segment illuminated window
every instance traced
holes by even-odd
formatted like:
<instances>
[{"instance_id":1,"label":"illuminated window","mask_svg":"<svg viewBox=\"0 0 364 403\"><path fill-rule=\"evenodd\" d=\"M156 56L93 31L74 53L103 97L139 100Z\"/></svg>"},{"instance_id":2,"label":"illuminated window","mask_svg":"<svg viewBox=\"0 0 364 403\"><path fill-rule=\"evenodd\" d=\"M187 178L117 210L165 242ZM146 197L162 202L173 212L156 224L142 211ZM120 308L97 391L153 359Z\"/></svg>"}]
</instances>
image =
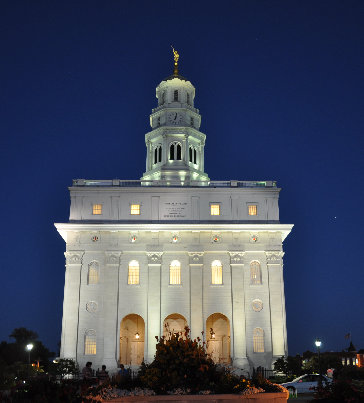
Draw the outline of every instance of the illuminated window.
<instances>
[{"instance_id":1,"label":"illuminated window","mask_svg":"<svg viewBox=\"0 0 364 403\"><path fill-rule=\"evenodd\" d=\"M140 204L131 204L130 207L130 214L133 215L140 215Z\"/></svg>"},{"instance_id":2,"label":"illuminated window","mask_svg":"<svg viewBox=\"0 0 364 403\"><path fill-rule=\"evenodd\" d=\"M98 284L99 280L99 267L98 263L94 261L95 262L91 262L88 267L88 284Z\"/></svg>"},{"instance_id":3,"label":"illuminated window","mask_svg":"<svg viewBox=\"0 0 364 403\"><path fill-rule=\"evenodd\" d=\"M220 261L216 260L212 262L211 268L212 280L212 284L222 284L222 265Z\"/></svg>"},{"instance_id":4,"label":"illuminated window","mask_svg":"<svg viewBox=\"0 0 364 403\"><path fill-rule=\"evenodd\" d=\"M88 330L85 334L85 355L96 355L96 331L92 330Z\"/></svg>"},{"instance_id":5,"label":"illuminated window","mask_svg":"<svg viewBox=\"0 0 364 403\"><path fill-rule=\"evenodd\" d=\"M257 205L248 205L248 213L250 216L255 215L257 215Z\"/></svg>"},{"instance_id":6,"label":"illuminated window","mask_svg":"<svg viewBox=\"0 0 364 403\"><path fill-rule=\"evenodd\" d=\"M263 329L259 328L255 328L253 332L253 351L259 353L260 353L264 352L264 333Z\"/></svg>"},{"instance_id":7,"label":"illuminated window","mask_svg":"<svg viewBox=\"0 0 364 403\"><path fill-rule=\"evenodd\" d=\"M128 284L132 285L139 284L139 263L136 261L134 260L130 262L128 268Z\"/></svg>"},{"instance_id":8,"label":"illuminated window","mask_svg":"<svg viewBox=\"0 0 364 403\"><path fill-rule=\"evenodd\" d=\"M176 260L175 260L171 262L170 267L170 284L176 285L181 284L181 269L180 262Z\"/></svg>"},{"instance_id":9,"label":"illuminated window","mask_svg":"<svg viewBox=\"0 0 364 403\"><path fill-rule=\"evenodd\" d=\"M210 207L210 214L213 215L220 215L220 204L211 204Z\"/></svg>"},{"instance_id":10,"label":"illuminated window","mask_svg":"<svg viewBox=\"0 0 364 403\"><path fill-rule=\"evenodd\" d=\"M261 275L261 267L259 262L257 261L252 261L250 264L250 280L252 285L257 285L262 284Z\"/></svg>"},{"instance_id":11,"label":"illuminated window","mask_svg":"<svg viewBox=\"0 0 364 403\"><path fill-rule=\"evenodd\" d=\"M93 204L93 208L92 211L93 215L98 215L102 214L102 204Z\"/></svg>"},{"instance_id":12,"label":"illuminated window","mask_svg":"<svg viewBox=\"0 0 364 403\"><path fill-rule=\"evenodd\" d=\"M178 90L174 90L174 101L178 101Z\"/></svg>"}]
</instances>

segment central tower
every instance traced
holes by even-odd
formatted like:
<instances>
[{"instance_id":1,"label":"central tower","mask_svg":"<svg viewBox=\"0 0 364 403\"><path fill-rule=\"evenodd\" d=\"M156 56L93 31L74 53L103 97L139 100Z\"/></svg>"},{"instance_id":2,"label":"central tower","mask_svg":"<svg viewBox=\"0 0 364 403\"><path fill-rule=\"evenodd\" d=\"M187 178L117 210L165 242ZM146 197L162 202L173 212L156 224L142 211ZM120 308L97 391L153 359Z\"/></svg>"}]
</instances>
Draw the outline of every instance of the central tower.
<instances>
[{"instance_id":1,"label":"central tower","mask_svg":"<svg viewBox=\"0 0 364 403\"><path fill-rule=\"evenodd\" d=\"M156 89L156 96L158 100L158 107L153 109L149 119L152 130L145 135L145 139L147 150L146 171L141 179L144 185L152 185L161 180L165 185L184 186L196 185L203 186L208 184L209 178L204 171L204 150L206 135L199 131L201 123L201 116L198 109L194 108L195 89L189 80L179 75L178 68L178 53L174 50L175 60L174 71L172 75L163 80Z\"/></svg>"}]
</instances>

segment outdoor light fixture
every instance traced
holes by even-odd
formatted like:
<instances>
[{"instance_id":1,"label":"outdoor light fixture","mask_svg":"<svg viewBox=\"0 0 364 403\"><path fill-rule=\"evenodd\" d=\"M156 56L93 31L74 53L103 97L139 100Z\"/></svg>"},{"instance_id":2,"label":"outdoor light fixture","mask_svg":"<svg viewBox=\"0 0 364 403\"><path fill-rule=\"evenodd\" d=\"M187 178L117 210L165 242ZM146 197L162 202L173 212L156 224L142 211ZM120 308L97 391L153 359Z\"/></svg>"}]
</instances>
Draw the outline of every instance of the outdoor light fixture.
<instances>
[{"instance_id":1,"label":"outdoor light fixture","mask_svg":"<svg viewBox=\"0 0 364 403\"><path fill-rule=\"evenodd\" d=\"M140 336L138 332L135 334L135 338L138 339L140 338Z\"/></svg>"},{"instance_id":2,"label":"outdoor light fixture","mask_svg":"<svg viewBox=\"0 0 364 403\"><path fill-rule=\"evenodd\" d=\"M32 346L34 345L30 343L26 345L26 349L28 352L28 364L30 364L30 353L34 346Z\"/></svg>"},{"instance_id":3,"label":"outdoor light fixture","mask_svg":"<svg viewBox=\"0 0 364 403\"><path fill-rule=\"evenodd\" d=\"M322 378L321 371L320 354L320 348L322 344L321 340L318 338L316 338L315 343L316 348L317 346L318 355L318 359L319 375L318 388L322 387Z\"/></svg>"}]
</instances>

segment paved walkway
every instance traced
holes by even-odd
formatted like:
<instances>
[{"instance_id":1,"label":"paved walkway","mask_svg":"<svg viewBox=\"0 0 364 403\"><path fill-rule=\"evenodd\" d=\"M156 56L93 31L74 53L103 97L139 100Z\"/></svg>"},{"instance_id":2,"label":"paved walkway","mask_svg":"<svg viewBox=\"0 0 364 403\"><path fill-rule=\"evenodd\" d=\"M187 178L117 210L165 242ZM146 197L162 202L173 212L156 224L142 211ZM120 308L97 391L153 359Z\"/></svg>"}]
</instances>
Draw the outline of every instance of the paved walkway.
<instances>
[{"instance_id":1,"label":"paved walkway","mask_svg":"<svg viewBox=\"0 0 364 403\"><path fill-rule=\"evenodd\" d=\"M292 403L297 402L302 403L306 403L314 401L314 395L312 394L298 394L298 396L296 397L291 396L289 397L288 402Z\"/></svg>"}]
</instances>

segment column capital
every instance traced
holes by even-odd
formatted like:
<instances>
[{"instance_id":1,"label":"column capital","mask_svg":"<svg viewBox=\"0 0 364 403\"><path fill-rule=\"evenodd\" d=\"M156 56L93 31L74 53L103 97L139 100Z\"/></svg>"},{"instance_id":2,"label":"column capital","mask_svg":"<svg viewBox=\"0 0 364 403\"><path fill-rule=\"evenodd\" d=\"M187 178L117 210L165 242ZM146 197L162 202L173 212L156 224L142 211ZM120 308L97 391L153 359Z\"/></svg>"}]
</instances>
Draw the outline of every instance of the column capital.
<instances>
[{"instance_id":1,"label":"column capital","mask_svg":"<svg viewBox=\"0 0 364 403\"><path fill-rule=\"evenodd\" d=\"M280 251L266 251L265 254L266 254L267 264L281 264L283 256L284 256L284 252Z\"/></svg>"},{"instance_id":2,"label":"column capital","mask_svg":"<svg viewBox=\"0 0 364 403\"><path fill-rule=\"evenodd\" d=\"M82 259L85 252L86 251L68 251L64 253L66 260L66 265L81 265L82 263Z\"/></svg>"},{"instance_id":3,"label":"column capital","mask_svg":"<svg viewBox=\"0 0 364 403\"><path fill-rule=\"evenodd\" d=\"M189 264L192 265L201 265L203 264L203 260L204 252L188 252L189 258Z\"/></svg>"},{"instance_id":4,"label":"column capital","mask_svg":"<svg viewBox=\"0 0 364 403\"><path fill-rule=\"evenodd\" d=\"M120 257L122 253L123 252L117 251L105 251L106 263L106 264L111 265L119 265L120 263Z\"/></svg>"},{"instance_id":5,"label":"column capital","mask_svg":"<svg viewBox=\"0 0 364 403\"><path fill-rule=\"evenodd\" d=\"M243 252L229 251L230 259L230 264L244 264L244 258L245 252Z\"/></svg>"},{"instance_id":6,"label":"column capital","mask_svg":"<svg viewBox=\"0 0 364 403\"><path fill-rule=\"evenodd\" d=\"M161 265L163 252L159 252L146 252L147 257L148 261L148 265Z\"/></svg>"}]
</instances>

